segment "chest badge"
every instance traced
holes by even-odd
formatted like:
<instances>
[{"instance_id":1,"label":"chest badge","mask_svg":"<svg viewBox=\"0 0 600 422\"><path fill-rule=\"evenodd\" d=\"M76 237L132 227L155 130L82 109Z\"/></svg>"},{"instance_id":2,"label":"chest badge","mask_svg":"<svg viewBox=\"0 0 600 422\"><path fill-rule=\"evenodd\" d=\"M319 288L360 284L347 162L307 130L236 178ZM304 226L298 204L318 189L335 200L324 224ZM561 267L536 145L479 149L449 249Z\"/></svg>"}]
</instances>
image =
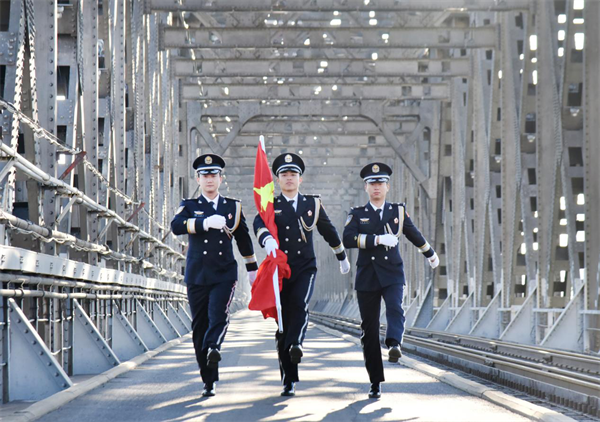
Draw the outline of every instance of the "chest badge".
<instances>
[{"instance_id":1,"label":"chest badge","mask_svg":"<svg viewBox=\"0 0 600 422\"><path fill-rule=\"evenodd\" d=\"M360 218L360 223L363 224L368 224L370 220L369 218Z\"/></svg>"},{"instance_id":2,"label":"chest badge","mask_svg":"<svg viewBox=\"0 0 600 422\"><path fill-rule=\"evenodd\" d=\"M233 217L231 213L228 214L228 219L232 219Z\"/></svg>"},{"instance_id":3,"label":"chest badge","mask_svg":"<svg viewBox=\"0 0 600 422\"><path fill-rule=\"evenodd\" d=\"M202 211L194 211L194 214L197 215L202 215L205 213Z\"/></svg>"},{"instance_id":4,"label":"chest badge","mask_svg":"<svg viewBox=\"0 0 600 422\"><path fill-rule=\"evenodd\" d=\"M307 213L308 216L311 217L313 213L312 212L310 209Z\"/></svg>"},{"instance_id":5,"label":"chest badge","mask_svg":"<svg viewBox=\"0 0 600 422\"><path fill-rule=\"evenodd\" d=\"M275 214L276 215L280 215L282 212L282 210L274 210Z\"/></svg>"}]
</instances>

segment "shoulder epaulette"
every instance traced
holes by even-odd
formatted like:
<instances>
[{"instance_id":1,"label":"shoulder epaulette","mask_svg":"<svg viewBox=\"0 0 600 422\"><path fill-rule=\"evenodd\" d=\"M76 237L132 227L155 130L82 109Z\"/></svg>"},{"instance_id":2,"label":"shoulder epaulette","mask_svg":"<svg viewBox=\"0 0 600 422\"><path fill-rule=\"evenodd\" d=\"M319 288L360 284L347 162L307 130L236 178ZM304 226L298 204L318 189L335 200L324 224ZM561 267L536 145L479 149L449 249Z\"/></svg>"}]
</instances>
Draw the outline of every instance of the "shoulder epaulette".
<instances>
[{"instance_id":1,"label":"shoulder epaulette","mask_svg":"<svg viewBox=\"0 0 600 422\"><path fill-rule=\"evenodd\" d=\"M315 198L321 198L321 195L319 194L303 194L304 197Z\"/></svg>"},{"instance_id":2,"label":"shoulder epaulette","mask_svg":"<svg viewBox=\"0 0 600 422\"><path fill-rule=\"evenodd\" d=\"M241 200L236 198L230 197L225 197L224 195L224 199L233 201L237 202L241 202Z\"/></svg>"}]
</instances>

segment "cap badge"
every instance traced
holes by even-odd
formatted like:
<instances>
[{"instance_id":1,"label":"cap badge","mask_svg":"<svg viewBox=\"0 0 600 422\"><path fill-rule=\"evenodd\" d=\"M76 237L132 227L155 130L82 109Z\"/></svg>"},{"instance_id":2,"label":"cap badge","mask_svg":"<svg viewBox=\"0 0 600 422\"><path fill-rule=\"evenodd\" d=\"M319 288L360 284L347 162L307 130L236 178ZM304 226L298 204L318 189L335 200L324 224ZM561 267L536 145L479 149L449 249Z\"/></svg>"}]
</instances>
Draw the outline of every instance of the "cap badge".
<instances>
[{"instance_id":1,"label":"cap badge","mask_svg":"<svg viewBox=\"0 0 600 422\"><path fill-rule=\"evenodd\" d=\"M372 166L372 170L374 173L378 173L380 170L379 166L376 164Z\"/></svg>"},{"instance_id":2,"label":"cap badge","mask_svg":"<svg viewBox=\"0 0 600 422\"><path fill-rule=\"evenodd\" d=\"M292 156L289 154L288 153L285 157L285 162L287 163L291 163L292 161Z\"/></svg>"},{"instance_id":3,"label":"cap badge","mask_svg":"<svg viewBox=\"0 0 600 422\"><path fill-rule=\"evenodd\" d=\"M212 164L212 157L208 156L205 159L205 164Z\"/></svg>"}]
</instances>

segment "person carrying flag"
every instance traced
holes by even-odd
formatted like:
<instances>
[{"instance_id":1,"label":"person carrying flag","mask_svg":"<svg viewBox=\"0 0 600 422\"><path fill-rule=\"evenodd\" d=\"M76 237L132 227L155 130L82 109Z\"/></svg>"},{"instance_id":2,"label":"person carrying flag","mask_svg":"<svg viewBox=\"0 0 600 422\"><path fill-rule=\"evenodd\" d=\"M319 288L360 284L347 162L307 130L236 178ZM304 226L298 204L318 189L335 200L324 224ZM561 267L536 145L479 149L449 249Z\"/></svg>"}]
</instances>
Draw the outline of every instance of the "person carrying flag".
<instances>
[{"instance_id":1,"label":"person carrying flag","mask_svg":"<svg viewBox=\"0 0 600 422\"><path fill-rule=\"evenodd\" d=\"M387 329L385 342L388 347L388 360L396 363L401 356L401 347L405 319L402 304L405 280L402 260L398 246L399 238L402 234L422 252L433 269L439 265L438 256L412 222L403 203L391 203L386 201L392 169L384 163L370 163L362 169L360 175L365 183L365 189L370 199L366 205L352 208L347 218L343 235L345 248L359 248L355 286L361 319L361 343L363 350L365 364L371 383L368 397L378 399L381 395L380 383L384 381L384 373L379 335L381 299L385 301L386 309Z\"/></svg>"},{"instance_id":2,"label":"person carrying flag","mask_svg":"<svg viewBox=\"0 0 600 422\"><path fill-rule=\"evenodd\" d=\"M277 256L282 250L287 256L287 261L292 274L283 280L280 295L283 331L276 333L277 350L283 387L281 396L295 396L295 383L299 381L298 366L303 355L302 345L308 325L308 304L312 295L317 271L316 260L313 244L313 230L316 228L330 246L340 262L340 270L343 275L350 271L350 265L338 233L328 217L322 205L319 195L302 195L299 190L305 168L303 160L296 154L286 153L279 156L274 160L272 168L282 192L274 201L274 218L278 233L278 240L269 230L259 213L254 220L254 228L259 244L263 246L268 255Z\"/></svg>"},{"instance_id":3,"label":"person carrying flag","mask_svg":"<svg viewBox=\"0 0 600 422\"><path fill-rule=\"evenodd\" d=\"M229 322L229 306L233 297L238 277L237 264L233 253L232 238L235 237L238 248L244 259L250 282L254 281L258 268L250 235L239 200L221 196L218 191L222 181L221 173L226 163L220 156L213 154L205 154L198 157L193 164L202 193L199 198L184 199L171 223L172 232L177 235L188 235L189 239L184 280L187 285L187 292L192 315L193 342L196 356L204 386L202 397L215 396L215 384L218 380L218 364L221 359L220 348L225 336Z\"/></svg>"}]
</instances>

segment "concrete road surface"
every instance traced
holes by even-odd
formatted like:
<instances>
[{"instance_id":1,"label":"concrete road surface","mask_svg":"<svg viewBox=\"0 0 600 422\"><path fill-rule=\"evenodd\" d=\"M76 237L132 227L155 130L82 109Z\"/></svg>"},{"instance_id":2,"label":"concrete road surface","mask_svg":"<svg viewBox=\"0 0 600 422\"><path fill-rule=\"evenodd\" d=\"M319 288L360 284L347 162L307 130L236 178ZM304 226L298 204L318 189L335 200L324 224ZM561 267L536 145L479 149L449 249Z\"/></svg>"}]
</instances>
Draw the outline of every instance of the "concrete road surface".
<instances>
[{"instance_id":1,"label":"concrete road surface","mask_svg":"<svg viewBox=\"0 0 600 422\"><path fill-rule=\"evenodd\" d=\"M521 421L527 419L486 401L475 397L414 370L395 364L386 363L386 382L382 387L383 397L379 400L367 399L369 385L360 347L342 338L328 334L311 324L304 346L305 350L296 397L287 398L279 396L281 388L274 338L275 324L273 320L264 320L257 312L243 311L233 315L224 346L216 397L201 398L202 385L190 340L172 348L148 361L139 367L115 379L40 419L44 422L72 421L105 422L138 421L143 422L174 421L239 422L262 421L479 421Z\"/></svg>"}]
</instances>

